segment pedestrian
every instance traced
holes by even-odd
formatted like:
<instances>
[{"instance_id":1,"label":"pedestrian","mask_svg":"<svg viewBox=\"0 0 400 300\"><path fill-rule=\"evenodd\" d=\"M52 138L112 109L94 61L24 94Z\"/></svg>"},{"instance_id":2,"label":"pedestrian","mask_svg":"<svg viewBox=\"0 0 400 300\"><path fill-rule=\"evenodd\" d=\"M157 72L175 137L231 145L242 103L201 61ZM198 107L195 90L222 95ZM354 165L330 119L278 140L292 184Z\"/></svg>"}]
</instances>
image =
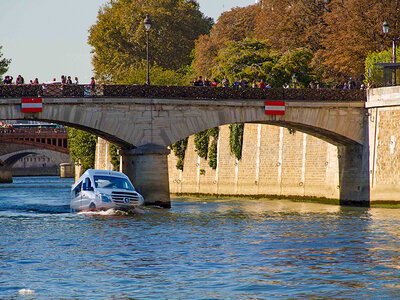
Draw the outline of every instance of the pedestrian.
<instances>
[{"instance_id":1,"label":"pedestrian","mask_svg":"<svg viewBox=\"0 0 400 300\"><path fill-rule=\"evenodd\" d=\"M290 87L288 83L285 83L283 86L284 89L289 89Z\"/></svg>"},{"instance_id":2,"label":"pedestrian","mask_svg":"<svg viewBox=\"0 0 400 300\"><path fill-rule=\"evenodd\" d=\"M228 78L226 77L228 76L224 76L224 79L222 81L222 86L225 87L229 87L230 86L230 82Z\"/></svg>"},{"instance_id":3,"label":"pedestrian","mask_svg":"<svg viewBox=\"0 0 400 300\"><path fill-rule=\"evenodd\" d=\"M61 82L62 84L66 84L66 77L67 76L63 75L61 77Z\"/></svg>"},{"instance_id":4,"label":"pedestrian","mask_svg":"<svg viewBox=\"0 0 400 300\"><path fill-rule=\"evenodd\" d=\"M350 89L355 89L356 85L356 84L352 77L349 78L348 87Z\"/></svg>"},{"instance_id":5,"label":"pedestrian","mask_svg":"<svg viewBox=\"0 0 400 300\"><path fill-rule=\"evenodd\" d=\"M271 83L268 83L265 88L269 89L272 88L270 84Z\"/></svg>"},{"instance_id":6,"label":"pedestrian","mask_svg":"<svg viewBox=\"0 0 400 300\"><path fill-rule=\"evenodd\" d=\"M259 88L266 88L266 86L262 78L259 85Z\"/></svg>"},{"instance_id":7,"label":"pedestrian","mask_svg":"<svg viewBox=\"0 0 400 300\"><path fill-rule=\"evenodd\" d=\"M79 84L78 77L74 77L76 78L73 80L75 80L74 84L77 85Z\"/></svg>"},{"instance_id":8,"label":"pedestrian","mask_svg":"<svg viewBox=\"0 0 400 300\"><path fill-rule=\"evenodd\" d=\"M16 82L17 85L22 84L24 84L24 78L20 75L18 75Z\"/></svg>"},{"instance_id":9,"label":"pedestrian","mask_svg":"<svg viewBox=\"0 0 400 300\"><path fill-rule=\"evenodd\" d=\"M258 88L258 84L257 84L256 80L253 80L252 84L252 88Z\"/></svg>"},{"instance_id":10,"label":"pedestrian","mask_svg":"<svg viewBox=\"0 0 400 300\"><path fill-rule=\"evenodd\" d=\"M204 79L204 86L211 86L211 82L209 81L207 77Z\"/></svg>"},{"instance_id":11,"label":"pedestrian","mask_svg":"<svg viewBox=\"0 0 400 300\"><path fill-rule=\"evenodd\" d=\"M199 75L197 82L198 82L198 86L204 86L203 80L201 75L200 77Z\"/></svg>"},{"instance_id":12,"label":"pedestrian","mask_svg":"<svg viewBox=\"0 0 400 300\"><path fill-rule=\"evenodd\" d=\"M244 77L240 82L240 87L243 88L248 88L248 82Z\"/></svg>"},{"instance_id":13,"label":"pedestrian","mask_svg":"<svg viewBox=\"0 0 400 300\"><path fill-rule=\"evenodd\" d=\"M35 78L33 84L39 84L39 82L38 78Z\"/></svg>"},{"instance_id":14,"label":"pedestrian","mask_svg":"<svg viewBox=\"0 0 400 300\"><path fill-rule=\"evenodd\" d=\"M215 78L214 78L211 84L211 87L217 87L218 85L217 79Z\"/></svg>"},{"instance_id":15,"label":"pedestrian","mask_svg":"<svg viewBox=\"0 0 400 300\"><path fill-rule=\"evenodd\" d=\"M68 76L66 82L66 84L71 85L72 85L72 83L71 76Z\"/></svg>"},{"instance_id":16,"label":"pedestrian","mask_svg":"<svg viewBox=\"0 0 400 300\"><path fill-rule=\"evenodd\" d=\"M346 90L350 88L348 86L347 83L344 83L343 88L343 90Z\"/></svg>"},{"instance_id":17,"label":"pedestrian","mask_svg":"<svg viewBox=\"0 0 400 300\"><path fill-rule=\"evenodd\" d=\"M239 88L240 87L240 83L238 79L239 78L235 78L235 80L232 85L233 88Z\"/></svg>"},{"instance_id":18,"label":"pedestrian","mask_svg":"<svg viewBox=\"0 0 400 300\"><path fill-rule=\"evenodd\" d=\"M192 84L194 86L198 86L198 82L197 77L195 77Z\"/></svg>"},{"instance_id":19,"label":"pedestrian","mask_svg":"<svg viewBox=\"0 0 400 300\"><path fill-rule=\"evenodd\" d=\"M90 84L92 89L96 88L95 87L95 81L94 77L91 77L91 81Z\"/></svg>"}]
</instances>

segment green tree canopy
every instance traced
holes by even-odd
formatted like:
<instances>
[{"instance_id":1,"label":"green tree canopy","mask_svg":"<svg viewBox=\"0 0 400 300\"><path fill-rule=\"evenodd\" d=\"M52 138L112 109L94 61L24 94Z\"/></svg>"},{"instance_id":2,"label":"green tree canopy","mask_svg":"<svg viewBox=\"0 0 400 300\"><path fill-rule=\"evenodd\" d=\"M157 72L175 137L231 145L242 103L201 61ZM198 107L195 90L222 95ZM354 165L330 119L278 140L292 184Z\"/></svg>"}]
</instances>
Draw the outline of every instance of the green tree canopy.
<instances>
[{"instance_id":1,"label":"green tree canopy","mask_svg":"<svg viewBox=\"0 0 400 300\"><path fill-rule=\"evenodd\" d=\"M227 44L227 48L220 50L216 59L217 65L213 71L213 76L222 79L225 75L232 81L236 77L241 78L245 78L249 80L258 80L263 79L270 83L275 87L280 87L285 83L289 83L294 73L299 83L305 86L312 80L312 69L310 65L313 56L311 51L303 48L287 51L283 54L271 49L268 43L254 40L246 40L239 42L231 42Z\"/></svg>"},{"instance_id":2,"label":"green tree canopy","mask_svg":"<svg viewBox=\"0 0 400 300\"><path fill-rule=\"evenodd\" d=\"M97 138L96 136L84 131L68 127L68 134L69 148L70 154L72 161L81 166L83 172L90 168L94 168L95 153Z\"/></svg>"},{"instance_id":3,"label":"green tree canopy","mask_svg":"<svg viewBox=\"0 0 400 300\"><path fill-rule=\"evenodd\" d=\"M2 52L1 54L2 46L0 46L0 80L2 79L2 75L4 74L8 71L8 67L11 62L11 59L2 58L3 56Z\"/></svg>"},{"instance_id":4,"label":"green tree canopy","mask_svg":"<svg viewBox=\"0 0 400 300\"><path fill-rule=\"evenodd\" d=\"M118 83L134 69L141 65L146 56L146 34L143 23L147 12L149 13L153 23L150 32L150 59L151 65L157 64L162 69L175 71L190 64L192 59L190 55L196 39L201 35L208 33L212 25L212 19L205 17L200 11L196 1L176 0L113 0L99 11L97 23L90 28L88 42L93 48L93 63L95 74L101 81L106 82Z\"/></svg>"},{"instance_id":5,"label":"green tree canopy","mask_svg":"<svg viewBox=\"0 0 400 300\"><path fill-rule=\"evenodd\" d=\"M388 63L392 62L392 49L387 49L389 50L371 52L367 57L365 63L365 77L368 82L377 86L382 86L387 84L384 78L384 72L382 67L375 65L378 63ZM396 48L396 53L397 57L400 57L400 49ZM387 80L390 82L391 84L391 80ZM388 72L391 73L391 71Z\"/></svg>"}]
</instances>

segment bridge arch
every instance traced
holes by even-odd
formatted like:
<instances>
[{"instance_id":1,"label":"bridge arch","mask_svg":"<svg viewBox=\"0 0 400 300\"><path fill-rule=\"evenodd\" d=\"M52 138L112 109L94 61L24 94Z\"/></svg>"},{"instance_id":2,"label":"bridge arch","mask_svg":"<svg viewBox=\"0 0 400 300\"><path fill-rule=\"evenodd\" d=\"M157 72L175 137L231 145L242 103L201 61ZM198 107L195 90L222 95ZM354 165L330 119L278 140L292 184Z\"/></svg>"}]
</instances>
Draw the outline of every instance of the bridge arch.
<instances>
[{"instance_id":1,"label":"bridge arch","mask_svg":"<svg viewBox=\"0 0 400 300\"><path fill-rule=\"evenodd\" d=\"M54 164L58 165L63 162L70 162L70 158L69 155L62 152L47 149L43 148L37 148L30 145L3 143L0 143L0 182L12 182L12 170L14 166L20 159L33 154L42 155L46 157Z\"/></svg>"}]
</instances>

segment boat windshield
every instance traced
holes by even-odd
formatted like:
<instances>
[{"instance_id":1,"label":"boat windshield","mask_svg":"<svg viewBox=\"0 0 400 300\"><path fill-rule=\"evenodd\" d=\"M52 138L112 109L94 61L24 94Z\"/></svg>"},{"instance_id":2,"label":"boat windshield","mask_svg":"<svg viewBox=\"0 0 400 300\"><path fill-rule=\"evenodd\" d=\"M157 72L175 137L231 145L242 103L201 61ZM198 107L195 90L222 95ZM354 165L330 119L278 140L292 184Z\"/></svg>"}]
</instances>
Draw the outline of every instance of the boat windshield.
<instances>
[{"instance_id":1,"label":"boat windshield","mask_svg":"<svg viewBox=\"0 0 400 300\"><path fill-rule=\"evenodd\" d=\"M133 190L134 190L134 188L130 182L127 179L119 177L107 176L101 176L95 175L94 178L95 187L98 188L118 189Z\"/></svg>"}]
</instances>

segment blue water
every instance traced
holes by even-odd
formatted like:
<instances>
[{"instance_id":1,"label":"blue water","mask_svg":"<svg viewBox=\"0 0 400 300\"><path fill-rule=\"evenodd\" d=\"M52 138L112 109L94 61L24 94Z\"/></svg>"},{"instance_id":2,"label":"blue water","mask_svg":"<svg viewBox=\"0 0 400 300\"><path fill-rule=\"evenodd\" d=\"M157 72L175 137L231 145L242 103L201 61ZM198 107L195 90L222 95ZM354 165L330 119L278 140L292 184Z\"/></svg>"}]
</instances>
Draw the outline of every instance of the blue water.
<instances>
[{"instance_id":1,"label":"blue water","mask_svg":"<svg viewBox=\"0 0 400 300\"><path fill-rule=\"evenodd\" d=\"M49 177L33 178L14 178L14 183L0 185L0 299L343 299L384 298L391 299L400 297L400 210L347 208L335 206L292 202L279 200L213 199L173 199L172 209L146 209L146 213L125 215L118 212L108 212L101 215L69 213L69 190L72 180Z\"/></svg>"}]
</instances>

